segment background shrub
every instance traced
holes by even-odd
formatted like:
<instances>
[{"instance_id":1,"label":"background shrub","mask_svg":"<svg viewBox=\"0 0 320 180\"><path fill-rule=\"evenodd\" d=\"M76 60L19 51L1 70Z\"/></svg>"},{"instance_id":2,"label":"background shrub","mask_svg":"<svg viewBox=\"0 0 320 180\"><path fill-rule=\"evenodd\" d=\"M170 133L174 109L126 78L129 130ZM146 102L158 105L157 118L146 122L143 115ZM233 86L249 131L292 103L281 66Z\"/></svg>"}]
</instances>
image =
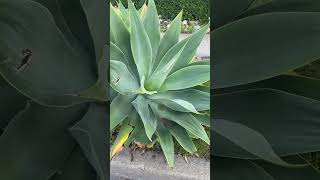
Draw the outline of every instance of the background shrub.
<instances>
[{"instance_id":1,"label":"background shrub","mask_svg":"<svg viewBox=\"0 0 320 180\"><path fill-rule=\"evenodd\" d=\"M207 23L209 20L209 0L155 0L157 7L159 15L164 19L171 19L171 20L179 13L182 8L183 10L183 20L199 20L201 24ZM138 8L142 6L145 1L146 0L133 0L133 1ZM127 0L121 0L126 7L127 7ZM115 4L116 0L112 0L113 4Z\"/></svg>"}]
</instances>

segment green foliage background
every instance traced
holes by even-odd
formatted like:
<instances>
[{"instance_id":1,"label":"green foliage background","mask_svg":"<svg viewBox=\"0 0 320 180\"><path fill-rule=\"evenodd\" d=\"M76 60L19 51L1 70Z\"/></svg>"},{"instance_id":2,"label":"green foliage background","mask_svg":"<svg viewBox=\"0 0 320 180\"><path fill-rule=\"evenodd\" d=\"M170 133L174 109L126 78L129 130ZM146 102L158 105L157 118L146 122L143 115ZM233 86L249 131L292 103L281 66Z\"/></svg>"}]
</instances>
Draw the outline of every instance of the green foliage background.
<instances>
[{"instance_id":1,"label":"green foliage background","mask_svg":"<svg viewBox=\"0 0 320 180\"><path fill-rule=\"evenodd\" d=\"M209 0L155 0L157 7L159 15L160 15L165 19L172 19L179 13L182 8L183 10L183 20L199 20L201 24L204 24L208 22L210 13L209 12ZM135 4L137 7L141 7L145 1L146 0L132 0ZM127 7L127 0L121 0L126 7ZM115 4L116 0L111 0L112 3Z\"/></svg>"}]
</instances>

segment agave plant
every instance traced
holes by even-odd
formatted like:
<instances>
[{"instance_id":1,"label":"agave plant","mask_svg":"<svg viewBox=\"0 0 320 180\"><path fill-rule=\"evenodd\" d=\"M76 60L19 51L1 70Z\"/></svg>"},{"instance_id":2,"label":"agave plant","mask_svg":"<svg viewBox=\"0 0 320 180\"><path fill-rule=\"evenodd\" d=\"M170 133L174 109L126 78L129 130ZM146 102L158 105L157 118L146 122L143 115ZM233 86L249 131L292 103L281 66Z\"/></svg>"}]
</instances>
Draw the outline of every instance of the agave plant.
<instances>
[{"instance_id":1,"label":"agave plant","mask_svg":"<svg viewBox=\"0 0 320 180\"><path fill-rule=\"evenodd\" d=\"M119 2L118 7L111 6L110 11L111 24L110 61L110 83L113 90L110 117L110 128L112 133L116 128L118 131L118 135L113 145L110 156L114 156L124 145L128 146L132 143L142 143L148 145L159 142L163 151L169 166L173 168L174 162L174 144L173 137L187 151L195 154L197 150L191 138L199 138L209 144L209 139L204 129L204 126L209 126L210 95L208 85L204 84L210 80L210 66L208 61L193 62L193 59L197 49L208 29L208 25L204 26L198 31L180 42L179 39L181 28L181 20L182 12L173 20L165 34L161 38L159 19L154 1L149 0L148 5L144 5L140 10L136 10L132 2L128 0L128 10Z\"/></svg>"},{"instance_id":2,"label":"agave plant","mask_svg":"<svg viewBox=\"0 0 320 180\"><path fill-rule=\"evenodd\" d=\"M212 161L214 168L213 178L219 179L240 180L260 179L267 180L281 180L285 179L300 180L304 179L313 180L319 179L320 175L315 168L307 162L301 154L304 153L320 151L320 80L295 74L293 70L320 58L319 44L320 36L320 2L313 0L271 0L265 1L243 0L239 1L213 0L212 5L213 17L212 21L213 31L211 41L213 45L212 62L213 72L212 101L214 108L214 118L212 130L214 148L211 153L213 157Z\"/></svg>"},{"instance_id":3,"label":"agave plant","mask_svg":"<svg viewBox=\"0 0 320 180\"><path fill-rule=\"evenodd\" d=\"M0 7L0 106L0 179L7 180L41 180L48 179L52 180L69 179L107 179L107 128L107 86L106 82L107 58L103 48L107 42L108 5L102 0L54 0L50 1L42 0L0 0Z\"/></svg>"}]
</instances>

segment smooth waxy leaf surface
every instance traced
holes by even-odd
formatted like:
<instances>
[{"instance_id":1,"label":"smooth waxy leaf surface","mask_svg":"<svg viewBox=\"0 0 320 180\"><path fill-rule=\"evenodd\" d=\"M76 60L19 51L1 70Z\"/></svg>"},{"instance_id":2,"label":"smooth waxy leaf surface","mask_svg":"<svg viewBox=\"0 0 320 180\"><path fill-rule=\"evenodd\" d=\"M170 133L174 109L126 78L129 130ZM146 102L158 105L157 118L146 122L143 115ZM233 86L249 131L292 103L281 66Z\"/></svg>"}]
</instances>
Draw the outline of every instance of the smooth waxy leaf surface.
<instances>
[{"instance_id":1,"label":"smooth waxy leaf surface","mask_svg":"<svg viewBox=\"0 0 320 180\"><path fill-rule=\"evenodd\" d=\"M161 147L166 159L169 166L169 167L173 167L174 165L174 147L172 135L170 133L162 124L159 124L159 125L156 132L158 138L159 144L160 142Z\"/></svg>"},{"instance_id":2,"label":"smooth waxy leaf surface","mask_svg":"<svg viewBox=\"0 0 320 180\"><path fill-rule=\"evenodd\" d=\"M319 19L320 13L304 12L295 12L293 13L272 13L248 17L234 22L215 30L212 35L213 51L213 68L212 79L214 84L213 88L224 88L254 82L270 78L287 72L303 65L314 61L320 57L318 49L320 37L316 36L320 31L317 27L320 25ZM265 35L261 35L261 32L269 32Z\"/></svg>"}]
</instances>

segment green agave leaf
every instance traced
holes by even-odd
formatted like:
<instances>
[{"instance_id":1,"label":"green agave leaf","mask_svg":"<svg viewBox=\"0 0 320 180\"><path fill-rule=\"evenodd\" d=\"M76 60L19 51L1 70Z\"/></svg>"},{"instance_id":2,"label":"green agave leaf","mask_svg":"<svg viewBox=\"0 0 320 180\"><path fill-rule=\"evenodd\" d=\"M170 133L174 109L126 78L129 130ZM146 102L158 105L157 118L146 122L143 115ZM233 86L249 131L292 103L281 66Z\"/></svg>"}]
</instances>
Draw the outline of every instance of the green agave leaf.
<instances>
[{"instance_id":1,"label":"green agave leaf","mask_svg":"<svg viewBox=\"0 0 320 180\"><path fill-rule=\"evenodd\" d=\"M110 43L113 42L111 43L115 43L115 39L114 34L112 31L112 29L110 29ZM110 52L111 52L111 51L110 50Z\"/></svg>"},{"instance_id":2,"label":"green agave leaf","mask_svg":"<svg viewBox=\"0 0 320 180\"><path fill-rule=\"evenodd\" d=\"M137 112L141 118L145 128L145 131L150 141L152 141L152 137L156 130L157 124L157 120L154 114L151 109L150 109L148 100L142 95L138 95L137 97L132 103Z\"/></svg>"},{"instance_id":3,"label":"green agave leaf","mask_svg":"<svg viewBox=\"0 0 320 180\"><path fill-rule=\"evenodd\" d=\"M130 73L125 64L119 61L111 60L110 61L110 70L111 78L110 76L111 87L115 90L121 94L126 95L131 95L136 93L136 92L139 88L139 83L135 77Z\"/></svg>"},{"instance_id":4,"label":"green agave leaf","mask_svg":"<svg viewBox=\"0 0 320 180\"><path fill-rule=\"evenodd\" d=\"M162 99L169 100L167 101L174 99L178 99L186 101L190 103L194 106L197 111L202 111L211 109L210 108L210 93L209 93L194 89L184 89L186 90L172 91L168 91L154 94L147 97L153 100Z\"/></svg>"},{"instance_id":5,"label":"green agave leaf","mask_svg":"<svg viewBox=\"0 0 320 180\"><path fill-rule=\"evenodd\" d=\"M212 35L212 40L214 49L213 60L213 80L214 88L224 88L254 82L270 78L287 72L303 65L319 59L320 53L316 47L319 45L319 39L314 35L320 32L316 27L320 24L319 20L320 13L312 13L296 12L294 13L272 13L248 17L234 22L228 25L215 30ZM268 36L262 36L260 32L268 32Z\"/></svg>"},{"instance_id":6,"label":"green agave leaf","mask_svg":"<svg viewBox=\"0 0 320 180\"><path fill-rule=\"evenodd\" d=\"M190 36L181 42L186 42L186 46L183 51L183 52L177 61L177 62L171 72L173 73L178 70L184 67L189 64L192 60L195 54L197 49L201 43L204 37L208 30L209 26L209 24L206 25L201 28L201 29L194 33Z\"/></svg>"},{"instance_id":7,"label":"green agave leaf","mask_svg":"<svg viewBox=\"0 0 320 180\"><path fill-rule=\"evenodd\" d=\"M319 95L320 87L320 80L301 76L289 75L281 75L276 77L262 81L257 82L239 86L236 86L232 88L220 89L214 91L215 96L216 95L229 93L242 91L256 89L261 89L266 88L278 90L305 97L320 101L320 93Z\"/></svg>"},{"instance_id":8,"label":"green agave leaf","mask_svg":"<svg viewBox=\"0 0 320 180\"><path fill-rule=\"evenodd\" d=\"M247 10L251 3L255 1L253 0L213 0L211 3L211 9L213 13L212 15L213 19L212 17L213 28L215 29L221 26L230 22L240 15L246 10Z\"/></svg>"},{"instance_id":9,"label":"green agave leaf","mask_svg":"<svg viewBox=\"0 0 320 180\"><path fill-rule=\"evenodd\" d=\"M125 123L123 124L122 124L121 128L113 145L111 149L110 158L111 158L118 153L121 148L126 141L128 140L129 136L133 129L131 126L126 123Z\"/></svg>"},{"instance_id":10,"label":"green agave leaf","mask_svg":"<svg viewBox=\"0 0 320 180\"><path fill-rule=\"evenodd\" d=\"M213 157L214 163L214 170L211 176L213 179L217 179L238 180L258 180L256 179L263 180L275 180L267 171L255 163L248 160L234 159L215 156ZM294 170L298 171L296 168Z\"/></svg>"},{"instance_id":11,"label":"green agave leaf","mask_svg":"<svg viewBox=\"0 0 320 180\"><path fill-rule=\"evenodd\" d=\"M258 161L254 161L255 164L258 165L267 171L275 180L282 179L287 179L298 180L305 179L316 180L320 178L320 175L318 170L310 166L308 166L301 168L288 168L274 165L269 163ZM298 163L306 163L306 161L302 159L299 155L295 156L284 157L285 160L289 162Z\"/></svg>"},{"instance_id":12,"label":"green agave leaf","mask_svg":"<svg viewBox=\"0 0 320 180\"><path fill-rule=\"evenodd\" d=\"M110 24L112 24L112 26L110 26L110 29L113 33L115 41L115 45L124 53L125 57L128 61L130 64L130 69L134 71L134 74L138 74L136 65L134 63L132 54L131 49L130 41L130 34L128 28L127 28L125 23L119 15L115 12L115 8L114 7L110 5Z\"/></svg>"},{"instance_id":13,"label":"green agave leaf","mask_svg":"<svg viewBox=\"0 0 320 180\"><path fill-rule=\"evenodd\" d=\"M88 111L80 121L72 127L70 129L71 134L75 138L82 149L85 155L91 164L95 169L101 180L102 179L107 179L108 175L107 167L109 162L106 157L107 152L109 148L106 141L108 132L107 129L108 114L107 113L107 106L95 103L91 103Z\"/></svg>"},{"instance_id":14,"label":"green agave leaf","mask_svg":"<svg viewBox=\"0 0 320 180\"><path fill-rule=\"evenodd\" d=\"M184 89L197 86L210 80L210 66L208 65L194 65L196 66L191 66L185 67L179 70L178 70L169 76L165 81L161 88L161 91L173 90L177 90Z\"/></svg>"},{"instance_id":15,"label":"green agave leaf","mask_svg":"<svg viewBox=\"0 0 320 180\"><path fill-rule=\"evenodd\" d=\"M178 124L184 128L188 131L189 131L196 136L204 141L208 144L210 144L210 140L203 127L198 120L194 118L191 114L187 113L177 112L169 109L164 106L161 106L157 104L153 103L150 104L152 109L159 118L162 118L167 119L174 122Z\"/></svg>"},{"instance_id":16,"label":"green agave leaf","mask_svg":"<svg viewBox=\"0 0 320 180\"><path fill-rule=\"evenodd\" d=\"M319 179L319 173L312 167L308 166L301 168L291 168L283 167L264 162L235 159L219 157L213 157L215 163L214 167L214 171L211 176L215 179L241 180L254 180L258 179L265 180L279 180L286 179L299 180L306 179L315 180ZM292 160L292 157L285 159ZM301 163L301 161L298 162Z\"/></svg>"},{"instance_id":17,"label":"green agave leaf","mask_svg":"<svg viewBox=\"0 0 320 180\"><path fill-rule=\"evenodd\" d=\"M315 0L270 0L266 2L268 3L264 3L258 6L253 7L251 8L247 11L242 14L239 18L241 18L254 15L266 13L283 12L319 12L320 10L320 2Z\"/></svg>"},{"instance_id":18,"label":"green agave leaf","mask_svg":"<svg viewBox=\"0 0 320 180\"><path fill-rule=\"evenodd\" d=\"M173 167L174 165L174 145L172 136L168 130L160 123L159 122L156 133L158 138L159 144L160 142L161 147L166 159L169 166L169 167Z\"/></svg>"},{"instance_id":19,"label":"green agave leaf","mask_svg":"<svg viewBox=\"0 0 320 180\"><path fill-rule=\"evenodd\" d=\"M120 61L125 64L128 68L130 71L130 67L129 63L121 49L115 44L112 42L110 42L110 59Z\"/></svg>"},{"instance_id":20,"label":"green agave leaf","mask_svg":"<svg viewBox=\"0 0 320 180\"><path fill-rule=\"evenodd\" d=\"M193 105L189 102L184 100L178 99L168 99L160 98L153 101L164 105L172 109L173 110L183 112L191 112L196 114L200 114L199 113Z\"/></svg>"},{"instance_id":21,"label":"green agave leaf","mask_svg":"<svg viewBox=\"0 0 320 180\"><path fill-rule=\"evenodd\" d=\"M203 125L207 127L210 127L210 123L211 125L210 120L210 115L209 113L207 114L203 114L205 115L200 114L202 115L194 114L193 116Z\"/></svg>"},{"instance_id":22,"label":"green agave leaf","mask_svg":"<svg viewBox=\"0 0 320 180\"><path fill-rule=\"evenodd\" d=\"M218 119L224 119L231 120L232 122L241 124L261 133L270 143L275 151L280 156L319 151L320 149L319 132L318 128L320 124L319 118L320 116L320 106L319 101L291 94L281 91L266 89L258 89L254 90L242 91L217 96L213 95L212 100L214 103L214 117ZM246 152L224 138L220 136L215 135L214 138L215 149L212 153L235 158L254 159L256 158ZM248 116L248 111L250 111L250 116Z\"/></svg>"},{"instance_id":23,"label":"green agave leaf","mask_svg":"<svg viewBox=\"0 0 320 180\"><path fill-rule=\"evenodd\" d=\"M183 148L188 152L192 154L196 152L197 150L192 140L189 136L186 130L179 125L175 123L168 121L166 121L166 127L167 127L169 131L172 135Z\"/></svg>"},{"instance_id":24,"label":"green agave leaf","mask_svg":"<svg viewBox=\"0 0 320 180\"><path fill-rule=\"evenodd\" d=\"M75 53L81 47L71 47L55 24L52 17L47 9L39 4L31 1L25 1L21 2L15 1L10 2L1 2L1 17L3 17L0 24L2 36L0 41L8 48L0 47L1 51L6 50L5 54L7 58L0 63L0 74L15 88L32 99L42 104L60 106L66 106L75 104L86 101L81 98L73 96L78 92L89 87L97 81L96 72L95 74L96 63L91 62L89 55L82 51ZM43 46L43 41L52 42L47 46ZM28 61L25 66L21 66L23 60ZM17 22L14 24L7 23L12 21ZM68 81L69 83L62 82L61 79ZM73 72L69 71L72 66ZM43 33L43 37L38 35ZM22 13L15 13L18 11ZM33 19L31 22L29 19ZM19 69L20 66L23 68ZM27 6L30 8L25 8Z\"/></svg>"},{"instance_id":25,"label":"green agave leaf","mask_svg":"<svg viewBox=\"0 0 320 180\"><path fill-rule=\"evenodd\" d=\"M116 98L115 97L111 103L110 110L111 108L110 115L110 130L112 130L126 118L130 113L133 109L133 107L131 104L131 103L135 98L135 96L126 96L119 94Z\"/></svg>"},{"instance_id":26,"label":"green agave leaf","mask_svg":"<svg viewBox=\"0 0 320 180\"><path fill-rule=\"evenodd\" d=\"M80 0L82 6L86 14L87 19L94 44L95 48L95 53L97 62L101 61L100 60L100 57L102 57L104 47L107 42L107 38L108 28L107 24L109 24L109 17L107 13L107 4L105 0Z\"/></svg>"},{"instance_id":27,"label":"green agave leaf","mask_svg":"<svg viewBox=\"0 0 320 180\"><path fill-rule=\"evenodd\" d=\"M89 25L87 19L87 17L80 0L55 0L51 1L45 0L35 0L45 6L49 9L53 16L57 25L61 31L65 34L65 38L68 38L68 41L72 43L72 47L81 45L85 50L85 51L89 53L91 59L96 59L102 57L95 53L95 46ZM53 8L52 3L57 2L57 7Z\"/></svg>"},{"instance_id":28,"label":"green agave leaf","mask_svg":"<svg viewBox=\"0 0 320 180\"><path fill-rule=\"evenodd\" d=\"M49 180L67 180L78 179L95 180L97 179L96 174L94 170L91 166L87 159L86 159L79 146L77 146L73 151L66 161L62 168L60 169L58 173L54 174Z\"/></svg>"},{"instance_id":29,"label":"green agave leaf","mask_svg":"<svg viewBox=\"0 0 320 180\"><path fill-rule=\"evenodd\" d=\"M153 69L154 69L159 66L158 65L162 59L169 50L172 47L179 42L180 35L181 31L181 27L182 11L175 17L175 18L171 23L169 28L167 30L162 38L161 38L159 47L156 56L156 60L155 58Z\"/></svg>"},{"instance_id":30,"label":"green agave leaf","mask_svg":"<svg viewBox=\"0 0 320 180\"><path fill-rule=\"evenodd\" d=\"M129 0L128 3L129 10L130 24L130 40L131 44L132 54L134 58L134 61L138 70L139 76L141 80L143 76L144 77L147 78L149 74L149 69L152 69L152 49L151 44L146 31L144 27L141 19L131 0ZM128 43L129 41L125 42Z\"/></svg>"},{"instance_id":31,"label":"green agave leaf","mask_svg":"<svg viewBox=\"0 0 320 180\"><path fill-rule=\"evenodd\" d=\"M186 46L187 43L185 43L183 47L167 62L163 62L167 60L168 59L163 59L165 60L161 61L159 66L158 66L147 80L145 86L149 89L156 90L160 88L163 83L164 82L174 66L181 55Z\"/></svg>"},{"instance_id":32,"label":"green agave leaf","mask_svg":"<svg viewBox=\"0 0 320 180\"><path fill-rule=\"evenodd\" d=\"M129 120L131 125L135 127L134 128L128 139L125 144L126 147L130 147L129 146L133 141L138 142L145 144L149 144L152 143L146 134L146 132L143 123L141 119L136 111L131 111L133 112L129 115L128 120Z\"/></svg>"},{"instance_id":33,"label":"green agave leaf","mask_svg":"<svg viewBox=\"0 0 320 180\"><path fill-rule=\"evenodd\" d=\"M104 48L103 55L100 61L99 62L99 68L98 66L99 74L99 78L97 82L92 86L88 89L78 94L82 97L90 98L98 100L103 102L107 101L109 97L108 94L109 89L107 88L109 85L108 81L109 79L108 72L109 62L108 64L109 58L109 53L107 47L106 45Z\"/></svg>"},{"instance_id":34,"label":"green agave leaf","mask_svg":"<svg viewBox=\"0 0 320 180\"><path fill-rule=\"evenodd\" d=\"M87 110L87 106L86 104L75 106L68 108L54 108L44 107L34 103L31 103L24 111L19 113L9 124L0 138L0 159L1 179L20 180L41 180L46 179L54 174L61 167L65 164L65 161L69 156L76 144L74 140L67 130L70 125L81 119Z\"/></svg>"},{"instance_id":35,"label":"green agave leaf","mask_svg":"<svg viewBox=\"0 0 320 180\"><path fill-rule=\"evenodd\" d=\"M160 27L159 18L154 0L148 0L148 2L147 11L143 22L145 29L150 41L152 49L152 60L151 64L155 64L154 63L159 46L160 42ZM152 71L152 68L150 68L149 75Z\"/></svg>"},{"instance_id":36,"label":"green agave leaf","mask_svg":"<svg viewBox=\"0 0 320 180\"><path fill-rule=\"evenodd\" d=\"M13 88L0 76L0 100L1 98L0 107L1 111L0 112L0 129L4 129L6 126L15 115L20 111L24 109L27 103L27 98L25 97Z\"/></svg>"},{"instance_id":37,"label":"green agave leaf","mask_svg":"<svg viewBox=\"0 0 320 180\"><path fill-rule=\"evenodd\" d=\"M213 132L217 133L224 137L243 149L251 153L255 156L272 163L283 166L296 166L292 164L290 164L281 159L274 151L269 143L262 134L241 124L221 119L214 119L214 124L212 127Z\"/></svg>"}]
</instances>

